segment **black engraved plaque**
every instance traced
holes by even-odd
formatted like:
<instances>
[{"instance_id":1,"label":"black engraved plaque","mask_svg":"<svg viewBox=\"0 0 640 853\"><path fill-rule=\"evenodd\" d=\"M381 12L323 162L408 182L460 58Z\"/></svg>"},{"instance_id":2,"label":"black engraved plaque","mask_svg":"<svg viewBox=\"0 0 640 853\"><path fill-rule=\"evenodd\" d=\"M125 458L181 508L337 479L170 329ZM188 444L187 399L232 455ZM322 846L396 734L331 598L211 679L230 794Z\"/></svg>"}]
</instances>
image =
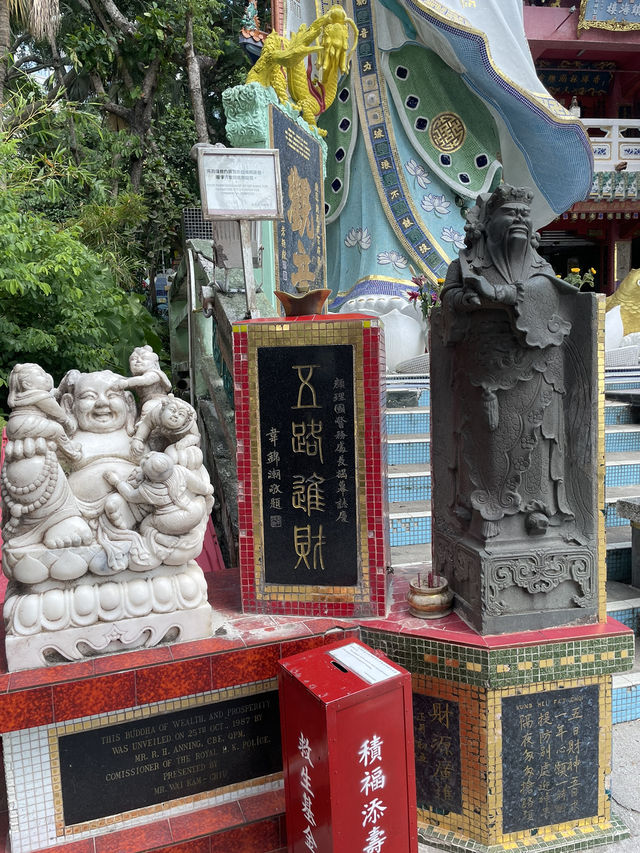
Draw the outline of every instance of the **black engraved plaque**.
<instances>
[{"instance_id":1,"label":"black engraved plaque","mask_svg":"<svg viewBox=\"0 0 640 853\"><path fill-rule=\"evenodd\" d=\"M245 781L281 771L282 767L278 696L275 691L241 697L122 724L97 728L60 737L58 742L64 818L66 826L81 823Z\"/></svg>"},{"instance_id":2,"label":"black engraved plaque","mask_svg":"<svg viewBox=\"0 0 640 853\"><path fill-rule=\"evenodd\" d=\"M354 375L354 351L351 345L259 347L257 356L259 395L259 408L265 583L276 584L338 586L355 586L358 581L358 514L357 510Z\"/></svg>"},{"instance_id":3,"label":"black engraved plaque","mask_svg":"<svg viewBox=\"0 0 640 853\"><path fill-rule=\"evenodd\" d=\"M450 812L462 813L461 759L460 744L459 703L439 698L413 693L413 705L417 802L418 808L429 808L438 813L445 814Z\"/></svg>"},{"instance_id":4,"label":"black engraved plaque","mask_svg":"<svg viewBox=\"0 0 640 853\"><path fill-rule=\"evenodd\" d=\"M598 684L541 693L504 697L502 703L503 832L507 833L572 821L598 815L598 787L599 689Z\"/></svg>"}]
</instances>

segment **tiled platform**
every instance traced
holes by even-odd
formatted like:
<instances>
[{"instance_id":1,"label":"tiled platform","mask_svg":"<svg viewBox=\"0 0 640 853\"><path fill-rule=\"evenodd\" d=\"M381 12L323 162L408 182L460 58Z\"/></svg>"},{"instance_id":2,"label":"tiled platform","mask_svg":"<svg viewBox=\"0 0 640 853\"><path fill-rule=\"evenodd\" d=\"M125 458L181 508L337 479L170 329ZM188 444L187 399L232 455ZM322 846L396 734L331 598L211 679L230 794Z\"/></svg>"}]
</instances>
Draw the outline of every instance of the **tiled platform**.
<instances>
[{"instance_id":1,"label":"tiled platform","mask_svg":"<svg viewBox=\"0 0 640 853\"><path fill-rule=\"evenodd\" d=\"M198 642L110 656L38 670L7 673L5 664L0 672L0 727L3 732L31 729L91 715L102 714L275 678L278 658L361 633L359 625L345 620L272 616L244 616L240 611L239 572L216 567L208 573L211 601L215 610L215 636ZM461 667L477 684L487 678L495 684L506 684L506 656L513 657L513 684L522 668L528 669L541 643L556 649L553 677L571 677L568 642L575 655L594 639L607 644L606 659L597 668L610 671L630 665L628 628L614 621L598 626L524 633L507 637L480 637L455 615L427 623L408 614L405 598L411 569L396 572L393 581L393 603L388 618L361 620L363 639L394 637L398 645L410 649L414 641L432 646L433 659L423 664L434 674ZM179 853L215 853L234 849L262 853L279 850L284 844L282 791L276 782L276 788L255 794L249 788L225 795L221 803L215 797L172 810L165 809L105 834L58 843L53 849L67 853L121 853L154 850Z\"/></svg>"}]
</instances>

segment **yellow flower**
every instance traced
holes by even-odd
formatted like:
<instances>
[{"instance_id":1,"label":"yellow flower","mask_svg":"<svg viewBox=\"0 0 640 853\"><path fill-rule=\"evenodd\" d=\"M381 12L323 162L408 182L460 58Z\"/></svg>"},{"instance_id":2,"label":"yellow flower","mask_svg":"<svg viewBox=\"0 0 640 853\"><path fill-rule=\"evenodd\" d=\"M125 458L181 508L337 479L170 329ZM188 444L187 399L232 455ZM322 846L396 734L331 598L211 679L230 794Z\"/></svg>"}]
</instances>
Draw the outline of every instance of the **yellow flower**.
<instances>
[{"instance_id":1,"label":"yellow flower","mask_svg":"<svg viewBox=\"0 0 640 853\"><path fill-rule=\"evenodd\" d=\"M592 267L591 269L590 267L590 273L593 275L597 274L596 273L596 269Z\"/></svg>"},{"instance_id":2,"label":"yellow flower","mask_svg":"<svg viewBox=\"0 0 640 853\"><path fill-rule=\"evenodd\" d=\"M571 268L571 272L574 273L580 273L580 268Z\"/></svg>"},{"instance_id":3,"label":"yellow flower","mask_svg":"<svg viewBox=\"0 0 640 853\"><path fill-rule=\"evenodd\" d=\"M444 284L445 280L444 278L438 278L437 280L437 284L442 285L440 284Z\"/></svg>"}]
</instances>

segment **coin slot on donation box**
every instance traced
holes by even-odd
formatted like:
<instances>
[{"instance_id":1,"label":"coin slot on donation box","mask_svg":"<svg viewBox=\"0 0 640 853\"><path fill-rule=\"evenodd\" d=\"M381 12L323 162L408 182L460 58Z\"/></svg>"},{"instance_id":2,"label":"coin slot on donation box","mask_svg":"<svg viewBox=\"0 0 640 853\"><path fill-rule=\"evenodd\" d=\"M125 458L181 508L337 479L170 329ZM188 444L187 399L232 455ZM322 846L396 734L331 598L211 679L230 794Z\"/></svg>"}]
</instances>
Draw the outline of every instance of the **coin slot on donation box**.
<instances>
[{"instance_id":1,"label":"coin slot on donation box","mask_svg":"<svg viewBox=\"0 0 640 853\"><path fill-rule=\"evenodd\" d=\"M411 684L410 673L358 641L348 641L302 653L279 661L279 688L284 767L288 848L289 853L340 853L347 850L384 849L384 853L417 853L416 799Z\"/></svg>"}]
</instances>

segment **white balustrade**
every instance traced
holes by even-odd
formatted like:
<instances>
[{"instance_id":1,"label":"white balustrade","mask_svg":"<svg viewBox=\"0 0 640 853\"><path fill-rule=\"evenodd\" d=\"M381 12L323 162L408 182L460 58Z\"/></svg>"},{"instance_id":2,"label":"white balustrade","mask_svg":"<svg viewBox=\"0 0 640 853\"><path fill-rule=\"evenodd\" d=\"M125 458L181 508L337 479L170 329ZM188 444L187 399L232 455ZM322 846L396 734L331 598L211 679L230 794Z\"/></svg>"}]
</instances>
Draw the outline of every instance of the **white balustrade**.
<instances>
[{"instance_id":1,"label":"white balustrade","mask_svg":"<svg viewBox=\"0 0 640 853\"><path fill-rule=\"evenodd\" d=\"M594 172L606 172L615 170L617 165L626 162L626 171L640 171L640 120L620 119L581 119L590 137L594 156Z\"/></svg>"}]
</instances>

